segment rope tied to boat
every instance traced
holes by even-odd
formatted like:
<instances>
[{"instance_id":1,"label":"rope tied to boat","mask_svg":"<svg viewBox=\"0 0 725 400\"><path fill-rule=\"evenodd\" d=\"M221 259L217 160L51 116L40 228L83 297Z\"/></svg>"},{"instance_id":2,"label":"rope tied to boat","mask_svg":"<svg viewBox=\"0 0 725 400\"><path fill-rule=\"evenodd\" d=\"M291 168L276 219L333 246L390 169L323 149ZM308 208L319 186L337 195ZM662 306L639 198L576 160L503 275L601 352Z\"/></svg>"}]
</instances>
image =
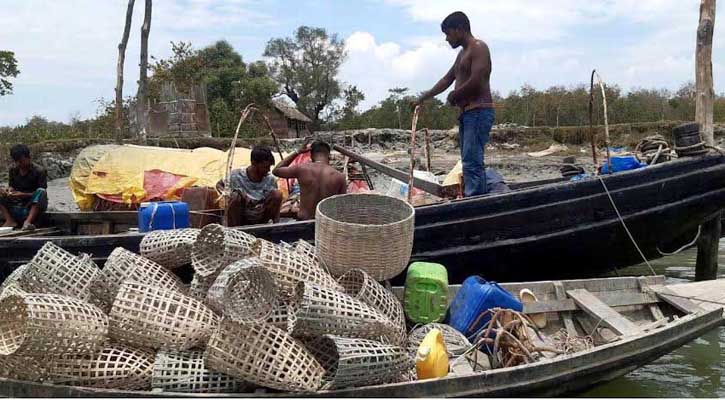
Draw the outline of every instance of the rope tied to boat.
<instances>
[{"instance_id":1,"label":"rope tied to boat","mask_svg":"<svg viewBox=\"0 0 725 400\"><path fill-rule=\"evenodd\" d=\"M607 195L613 208L615 211L619 220L624 228L629 238L645 263L650 270L653 276L657 274L656 273L637 243L634 238L626 224L613 199L601 175L597 176L603 187L605 192Z\"/></svg>"},{"instance_id":2,"label":"rope tied to boat","mask_svg":"<svg viewBox=\"0 0 725 400\"><path fill-rule=\"evenodd\" d=\"M656 249L660 255L665 256L670 256L675 255L696 244L701 234L701 231L702 225L698 225L698 230L696 235L692 241L682 246L678 249L673 252L662 252L657 245Z\"/></svg>"}]
</instances>

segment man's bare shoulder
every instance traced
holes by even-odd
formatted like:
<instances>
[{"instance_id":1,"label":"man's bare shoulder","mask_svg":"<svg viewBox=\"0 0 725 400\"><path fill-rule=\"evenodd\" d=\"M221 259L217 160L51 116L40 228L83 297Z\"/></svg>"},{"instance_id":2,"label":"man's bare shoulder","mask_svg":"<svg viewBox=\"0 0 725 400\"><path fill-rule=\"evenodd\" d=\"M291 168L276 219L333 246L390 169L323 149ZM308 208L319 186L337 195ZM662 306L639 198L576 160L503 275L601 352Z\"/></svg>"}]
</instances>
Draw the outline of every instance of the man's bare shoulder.
<instances>
[{"instance_id":1,"label":"man's bare shoulder","mask_svg":"<svg viewBox=\"0 0 725 400\"><path fill-rule=\"evenodd\" d=\"M474 51L481 53L483 52L487 53L489 52L489 48L486 42L480 39L476 39L473 46L472 45Z\"/></svg>"}]
</instances>

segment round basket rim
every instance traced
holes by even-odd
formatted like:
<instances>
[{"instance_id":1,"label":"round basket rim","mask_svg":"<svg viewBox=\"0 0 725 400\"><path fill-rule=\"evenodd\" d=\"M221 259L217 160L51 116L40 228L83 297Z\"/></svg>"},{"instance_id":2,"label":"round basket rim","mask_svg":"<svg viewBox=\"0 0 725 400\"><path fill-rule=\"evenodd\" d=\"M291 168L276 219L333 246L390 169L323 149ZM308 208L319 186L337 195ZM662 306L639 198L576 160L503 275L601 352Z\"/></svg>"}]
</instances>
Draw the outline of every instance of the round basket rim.
<instances>
[{"instance_id":1,"label":"round basket rim","mask_svg":"<svg viewBox=\"0 0 725 400\"><path fill-rule=\"evenodd\" d=\"M353 194L350 193L346 194L341 194L328 197L319 202L316 208L316 217L326 222L331 221L338 225L360 228L373 228L388 227L408 223L409 220L414 219L415 215L415 208L407 202L395 197L373 193L357 193ZM335 219L332 218L321 211L321 206L325 203L331 201L338 200L344 197L349 197L351 196L363 196L390 199L406 206L410 211L409 215L404 218L397 221L383 224L366 224L346 222Z\"/></svg>"}]
</instances>

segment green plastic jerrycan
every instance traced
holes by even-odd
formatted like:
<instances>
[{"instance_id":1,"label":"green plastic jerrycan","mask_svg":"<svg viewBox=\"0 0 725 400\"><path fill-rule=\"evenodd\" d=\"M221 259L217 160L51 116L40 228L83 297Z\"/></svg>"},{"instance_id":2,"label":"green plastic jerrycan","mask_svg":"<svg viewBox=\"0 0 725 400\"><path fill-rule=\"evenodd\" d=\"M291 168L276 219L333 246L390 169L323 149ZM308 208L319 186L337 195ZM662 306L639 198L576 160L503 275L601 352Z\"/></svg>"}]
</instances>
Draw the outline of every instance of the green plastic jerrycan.
<instances>
[{"instance_id":1,"label":"green plastic jerrycan","mask_svg":"<svg viewBox=\"0 0 725 400\"><path fill-rule=\"evenodd\" d=\"M448 282L447 269L442 265L433 263L417 262L413 262L408 268L405 285L404 298L404 306L405 312L409 320L415 323L429 323L442 321L445 316L448 304Z\"/></svg>"}]
</instances>

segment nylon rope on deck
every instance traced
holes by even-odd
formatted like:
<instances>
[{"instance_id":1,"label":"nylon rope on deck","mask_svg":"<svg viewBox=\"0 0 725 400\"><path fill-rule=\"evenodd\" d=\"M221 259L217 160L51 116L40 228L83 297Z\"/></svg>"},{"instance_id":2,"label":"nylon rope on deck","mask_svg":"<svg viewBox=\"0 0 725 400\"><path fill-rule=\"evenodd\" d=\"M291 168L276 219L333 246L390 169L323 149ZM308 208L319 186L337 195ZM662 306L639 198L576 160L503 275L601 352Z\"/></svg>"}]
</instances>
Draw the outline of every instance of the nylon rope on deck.
<instances>
[{"instance_id":1,"label":"nylon rope on deck","mask_svg":"<svg viewBox=\"0 0 725 400\"><path fill-rule=\"evenodd\" d=\"M620 221L631 241L650 270L653 276L657 274L641 250L627 226L620 213L606 185L601 175L597 175L609 199L611 204L617 215Z\"/></svg>"}]
</instances>

